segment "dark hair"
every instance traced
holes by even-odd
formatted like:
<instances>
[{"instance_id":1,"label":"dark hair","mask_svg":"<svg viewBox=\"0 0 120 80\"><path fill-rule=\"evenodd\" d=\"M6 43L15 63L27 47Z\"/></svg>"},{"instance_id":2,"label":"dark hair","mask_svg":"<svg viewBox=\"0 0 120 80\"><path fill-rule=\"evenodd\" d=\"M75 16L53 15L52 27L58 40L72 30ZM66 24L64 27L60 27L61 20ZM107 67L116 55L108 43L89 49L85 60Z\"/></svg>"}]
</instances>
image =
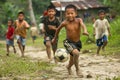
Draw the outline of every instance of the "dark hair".
<instances>
[{"instance_id":1,"label":"dark hair","mask_svg":"<svg viewBox=\"0 0 120 80\"><path fill-rule=\"evenodd\" d=\"M8 19L9 22L10 20L13 25L13 19Z\"/></svg>"},{"instance_id":2,"label":"dark hair","mask_svg":"<svg viewBox=\"0 0 120 80\"><path fill-rule=\"evenodd\" d=\"M77 9L76 6L72 5L74 4L70 4L65 7L65 11L69 8L73 8L77 13Z\"/></svg>"},{"instance_id":3,"label":"dark hair","mask_svg":"<svg viewBox=\"0 0 120 80\"><path fill-rule=\"evenodd\" d=\"M18 15L22 14L25 15L24 12L20 11L22 12L18 12Z\"/></svg>"},{"instance_id":4,"label":"dark hair","mask_svg":"<svg viewBox=\"0 0 120 80\"><path fill-rule=\"evenodd\" d=\"M103 10L99 10L98 12L98 16L100 13L104 13L105 15L105 11Z\"/></svg>"},{"instance_id":5,"label":"dark hair","mask_svg":"<svg viewBox=\"0 0 120 80\"><path fill-rule=\"evenodd\" d=\"M54 9L56 11L55 7L51 5L50 4L47 8L47 12L49 9Z\"/></svg>"}]
</instances>

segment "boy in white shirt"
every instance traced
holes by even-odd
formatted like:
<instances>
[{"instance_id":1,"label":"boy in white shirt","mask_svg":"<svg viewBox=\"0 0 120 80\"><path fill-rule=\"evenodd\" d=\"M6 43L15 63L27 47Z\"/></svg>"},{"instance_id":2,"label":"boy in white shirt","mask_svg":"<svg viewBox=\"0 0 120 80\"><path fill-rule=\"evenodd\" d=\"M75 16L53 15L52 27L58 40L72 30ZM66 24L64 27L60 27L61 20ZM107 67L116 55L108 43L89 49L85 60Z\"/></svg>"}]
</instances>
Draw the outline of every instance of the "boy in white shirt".
<instances>
[{"instance_id":1,"label":"boy in white shirt","mask_svg":"<svg viewBox=\"0 0 120 80\"><path fill-rule=\"evenodd\" d=\"M105 19L105 11L104 10L100 10L98 13L99 17L100 18L96 20L94 24L94 34L96 39L96 43L98 47L97 51L97 55L99 55L99 54L101 47L103 51L104 50L106 45L107 45L108 41L108 36L111 35L110 32L110 27L109 23L107 19Z\"/></svg>"},{"instance_id":2,"label":"boy in white shirt","mask_svg":"<svg viewBox=\"0 0 120 80\"><path fill-rule=\"evenodd\" d=\"M32 25L30 29L30 31L33 43L33 45L38 35L38 30L34 23L32 23Z\"/></svg>"}]
</instances>

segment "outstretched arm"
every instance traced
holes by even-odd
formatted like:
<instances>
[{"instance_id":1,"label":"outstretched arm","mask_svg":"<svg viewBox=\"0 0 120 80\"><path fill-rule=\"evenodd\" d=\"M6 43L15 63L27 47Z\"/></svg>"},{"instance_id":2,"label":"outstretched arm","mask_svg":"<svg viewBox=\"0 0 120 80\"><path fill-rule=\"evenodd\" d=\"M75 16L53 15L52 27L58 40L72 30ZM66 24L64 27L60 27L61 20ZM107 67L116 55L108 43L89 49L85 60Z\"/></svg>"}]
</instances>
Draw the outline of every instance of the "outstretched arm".
<instances>
[{"instance_id":1,"label":"outstretched arm","mask_svg":"<svg viewBox=\"0 0 120 80\"><path fill-rule=\"evenodd\" d=\"M85 25L82 20L83 19L80 19L80 23L83 30L83 35L85 35L89 36L89 34Z\"/></svg>"}]
</instances>

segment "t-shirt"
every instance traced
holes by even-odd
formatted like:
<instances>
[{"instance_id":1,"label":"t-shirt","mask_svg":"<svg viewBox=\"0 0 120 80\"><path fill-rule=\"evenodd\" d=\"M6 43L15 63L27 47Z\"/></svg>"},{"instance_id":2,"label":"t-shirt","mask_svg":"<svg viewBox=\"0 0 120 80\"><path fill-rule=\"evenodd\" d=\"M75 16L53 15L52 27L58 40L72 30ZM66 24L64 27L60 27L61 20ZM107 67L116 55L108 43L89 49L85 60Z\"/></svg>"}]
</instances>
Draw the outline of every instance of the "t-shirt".
<instances>
[{"instance_id":1,"label":"t-shirt","mask_svg":"<svg viewBox=\"0 0 120 80\"><path fill-rule=\"evenodd\" d=\"M45 17L43 21L45 32L46 30L45 35L48 36L54 36L55 34L55 30L50 30L48 27L48 25L51 25L56 27L57 28L60 24L59 20L55 17L56 18L52 21L49 21L49 18L47 17Z\"/></svg>"},{"instance_id":2,"label":"t-shirt","mask_svg":"<svg viewBox=\"0 0 120 80\"><path fill-rule=\"evenodd\" d=\"M31 27L30 32L31 30L31 35L33 36L37 36L38 34L38 32L37 27Z\"/></svg>"},{"instance_id":3,"label":"t-shirt","mask_svg":"<svg viewBox=\"0 0 120 80\"><path fill-rule=\"evenodd\" d=\"M98 39L102 38L104 35L108 36L108 29L110 26L110 25L107 19L102 19L104 20L97 19L94 24L93 27L95 28L95 32L96 32L95 38Z\"/></svg>"},{"instance_id":4,"label":"t-shirt","mask_svg":"<svg viewBox=\"0 0 120 80\"><path fill-rule=\"evenodd\" d=\"M23 22L21 23L20 24L18 20L16 20L15 25L16 29L15 27L15 34L20 36L24 38L26 38L26 26L30 26L29 25L25 20L21 21Z\"/></svg>"},{"instance_id":5,"label":"t-shirt","mask_svg":"<svg viewBox=\"0 0 120 80\"><path fill-rule=\"evenodd\" d=\"M6 34L6 38L10 40L14 33L14 27L13 26L9 26Z\"/></svg>"}]
</instances>

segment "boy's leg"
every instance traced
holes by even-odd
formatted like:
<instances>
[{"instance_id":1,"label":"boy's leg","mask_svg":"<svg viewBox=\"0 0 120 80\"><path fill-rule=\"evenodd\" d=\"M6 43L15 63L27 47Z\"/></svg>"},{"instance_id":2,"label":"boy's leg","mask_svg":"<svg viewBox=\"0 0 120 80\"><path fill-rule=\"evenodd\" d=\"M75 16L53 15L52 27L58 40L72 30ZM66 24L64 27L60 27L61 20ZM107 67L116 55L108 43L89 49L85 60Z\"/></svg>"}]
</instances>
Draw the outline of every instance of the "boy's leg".
<instances>
[{"instance_id":1,"label":"boy's leg","mask_svg":"<svg viewBox=\"0 0 120 80\"><path fill-rule=\"evenodd\" d=\"M7 54L5 55L9 56L9 46L10 45L6 44Z\"/></svg>"},{"instance_id":2,"label":"boy's leg","mask_svg":"<svg viewBox=\"0 0 120 80\"><path fill-rule=\"evenodd\" d=\"M22 57L24 57L24 53L25 49L26 39L25 38L21 38L21 45L23 50Z\"/></svg>"},{"instance_id":3,"label":"boy's leg","mask_svg":"<svg viewBox=\"0 0 120 80\"><path fill-rule=\"evenodd\" d=\"M17 43L23 57L24 52L23 54L23 48L21 38L19 35L16 35L17 41Z\"/></svg>"},{"instance_id":4,"label":"boy's leg","mask_svg":"<svg viewBox=\"0 0 120 80\"><path fill-rule=\"evenodd\" d=\"M97 50L97 54L98 56L101 48L101 47L102 46L98 46Z\"/></svg>"},{"instance_id":5,"label":"boy's leg","mask_svg":"<svg viewBox=\"0 0 120 80\"><path fill-rule=\"evenodd\" d=\"M46 45L45 43L46 47L47 55L49 60L51 61L52 57L51 59L51 41L50 40L46 41Z\"/></svg>"},{"instance_id":6,"label":"boy's leg","mask_svg":"<svg viewBox=\"0 0 120 80\"><path fill-rule=\"evenodd\" d=\"M69 64L66 66L69 74L70 76L72 74L71 67L73 66L74 62L73 56L70 55L70 57Z\"/></svg>"},{"instance_id":7,"label":"boy's leg","mask_svg":"<svg viewBox=\"0 0 120 80\"><path fill-rule=\"evenodd\" d=\"M22 54L22 58L24 56L23 47L19 39L17 42L20 50Z\"/></svg>"},{"instance_id":8,"label":"boy's leg","mask_svg":"<svg viewBox=\"0 0 120 80\"><path fill-rule=\"evenodd\" d=\"M103 37L103 43L102 50L104 51L107 44L108 38L105 34Z\"/></svg>"},{"instance_id":9,"label":"boy's leg","mask_svg":"<svg viewBox=\"0 0 120 80\"><path fill-rule=\"evenodd\" d=\"M80 72L79 65L79 56L80 52L76 49L75 49L72 51L74 62L76 69L76 74L81 77L83 77L82 73Z\"/></svg>"},{"instance_id":10,"label":"boy's leg","mask_svg":"<svg viewBox=\"0 0 120 80\"><path fill-rule=\"evenodd\" d=\"M102 48L103 52L104 51L107 44L107 41L104 41Z\"/></svg>"},{"instance_id":11,"label":"boy's leg","mask_svg":"<svg viewBox=\"0 0 120 80\"><path fill-rule=\"evenodd\" d=\"M15 54L16 52L16 50L14 45L13 48Z\"/></svg>"}]
</instances>

